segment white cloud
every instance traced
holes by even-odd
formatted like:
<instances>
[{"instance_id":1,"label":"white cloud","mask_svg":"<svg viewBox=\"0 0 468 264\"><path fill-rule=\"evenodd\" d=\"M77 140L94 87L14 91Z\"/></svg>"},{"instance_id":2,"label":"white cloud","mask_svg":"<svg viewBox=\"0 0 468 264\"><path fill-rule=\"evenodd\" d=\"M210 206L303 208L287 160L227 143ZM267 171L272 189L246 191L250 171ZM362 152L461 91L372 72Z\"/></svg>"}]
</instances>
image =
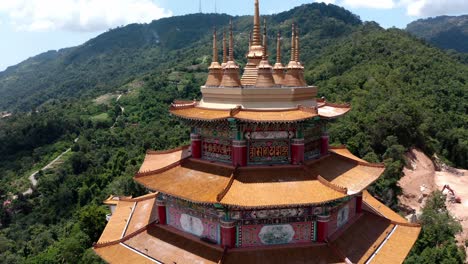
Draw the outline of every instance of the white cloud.
<instances>
[{"instance_id":1,"label":"white cloud","mask_svg":"<svg viewBox=\"0 0 468 264\"><path fill-rule=\"evenodd\" d=\"M88 32L105 30L114 27L124 25L131 23L146 23L159 18L171 16L172 12L159 7L151 0L10 0L0 0L0 13L4 13L9 23L19 30L34 31L66 30L71 31L88 31Z\"/></svg>"},{"instance_id":2,"label":"white cloud","mask_svg":"<svg viewBox=\"0 0 468 264\"><path fill-rule=\"evenodd\" d=\"M407 14L410 16L423 17L443 15L457 14L468 13L468 0L401 0L399 5L406 7Z\"/></svg>"},{"instance_id":3,"label":"white cloud","mask_svg":"<svg viewBox=\"0 0 468 264\"><path fill-rule=\"evenodd\" d=\"M392 0L343 0L341 3L342 5L347 6L353 8L363 8L382 9L390 9L395 7L396 6L394 1Z\"/></svg>"}]
</instances>

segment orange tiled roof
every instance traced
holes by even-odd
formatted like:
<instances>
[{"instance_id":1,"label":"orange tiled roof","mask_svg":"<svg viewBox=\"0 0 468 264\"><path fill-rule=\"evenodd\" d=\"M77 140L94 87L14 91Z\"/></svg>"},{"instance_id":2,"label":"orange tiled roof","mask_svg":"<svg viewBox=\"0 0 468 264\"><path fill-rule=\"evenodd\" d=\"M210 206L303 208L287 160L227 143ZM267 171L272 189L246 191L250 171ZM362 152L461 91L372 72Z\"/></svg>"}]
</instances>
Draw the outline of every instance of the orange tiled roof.
<instances>
[{"instance_id":1,"label":"orange tiled roof","mask_svg":"<svg viewBox=\"0 0 468 264\"><path fill-rule=\"evenodd\" d=\"M346 188L349 195L354 194L362 191L379 178L385 169L382 165L376 164L372 164L365 162L359 162L357 157L353 158L343 155L339 152L334 152L332 149L330 155L319 160L308 163L307 165L312 174L319 175L334 185L340 186Z\"/></svg>"},{"instance_id":2,"label":"orange tiled roof","mask_svg":"<svg viewBox=\"0 0 468 264\"><path fill-rule=\"evenodd\" d=\"M94 248L94 251L103 259L108 263L117 264L126 264L130 263L145 264L152 264L156 263L153 260L149 259L134 251L124 245L119 243L120 244L111 245L104 247L98 248Z\"/></svg>"},{"instance_id":3,"label":"orange tiled roof","mask_svg":"<svg viewBox=\"0 0 468 264\"><path fill-rule=\"evenodd\" d=\"M306 204L318 204L339 199L345 197L346 195L331 188L321 183L316 177L309 175L300 167L268 168L240 168L231 186L224 197L220 202L224 204L245 207L262 207L285 206L290 206Z\"/></svg>"},{"instance_id":4,"label":"orange tiled roof","mask_svg":"<svg viewBox=\"0 0 468 264\"><path fill-rule=\"evenodd\" d=\"M401 225L397 225L393 232L386 243L383 246L375 255L369 263L385 264L402 263L410 251L417 239L420 233L421 227L407 226Z\"/></svg>"},{"instance_id":5,"label":"orange tiled roof","mask_svg":"<svg viewBox=\"0 0 468 264\"><path fill-rule=\"evenodd\" d=\"M363 192L363 200L364 204L368 206L369 210L373 211L375 213L393 221L399 223L407 223L407 220L386 206L375 198L367 191L367 190Z\"/></svg>"},{"instance_id":6,"label":"orange tiled roof","mask_svg":"<svg viewBox=\"0 0 468 264\"><path fill-rule=\"evenodd\" d=\"M249 167L241 168L235 173L235 167L197 160L187 159L188 152L185 156L183 150L155 154L148 154L143 166L147 172L141 172L135 176L135 180L152 190L161 192L197 203L219 203L244 207L248 207L284 205L317 204L342 198L361 191L377 179L384 170L383 166L372 164L362 161L348 152L341 150L333 150L330 155L307 164L306 170L297 166L283 165L284 166Z\"/></svg>"},{"instance_id":7,"label":"orange tiled roof","mask_svg":"<svg viewBox=\"0 0 468 264\"><path fill-rule=\"evenodd\" d=\"M148 151L142 164L139 170L139 172L157 171L190 156L191 154L190 146L185 146L171 150L165 151Z\"/></svg>"},{"instance_id":8,"label":"orange tiled roof","mask_svg":"<svg viewBox=\"0 0 468 264\"><path fill-rule=\"evenodd\" d=\"M318 104L318 113L321 118L330 119L337 118L344 115L349 112L351 108L349 104L335 104L331 103L321 100L317 100Z\"/></svg>"},{"instance_id":9,"label":"orange tiled roof","mask_svg":"<svg viewBox=\"0 0 468 264\"><path fill-rule=\"evenodd\" d=\"M184 160L181 164L160 173L150 174L143 176L136 176L135 180L149 189L178 197L197 203L216 203L218 194L222 191L229 181L229 179L235 168L223 167L212 164L202 163L190 160Z\"/></svg>"},{"instance_id":10,"label":"orange tiled roof","mask_svg":"<svg viewBox=\"0 0 468 264\"><path fill-rule=\"evenodd\" d=\"M260 249L244 251L228 251L223 264L236 264L240 263L245 264L255 264L259 263L278 264L290 263L313 264L338 263L345 263L343 259L336 254L326 244L321 244L317 245L300 246L290 247L273 247L269 249Z\"/></svg>"},{"instance_id":11,"label":"orange tiled roof","mask_svg":"<svg viewBox=\"0 0 468 264\"><path fill-rule=\"evenodd\" d=\"M151 190L157 191L197 203L216 203L244 207L271 207L285 205L320 204L346 197L346 194L324 184L314 176L308 175L300 166L286 166L246 168L240 168L236 171L234 167L210 163L197 160L187 159L179 165L159 173L136 176L135 180Z\"/></svg>"},{"instance_id":12,"label":"orange tiled roof","mask_svg":"<svg viewBox=\"0 0 468 264\"><path fill-rule=\"evenodd\" d=\"M120 240L124 237L135 232L157 219L156 212L153 208L156 197L156 193L152 193L150 194L136 198L124 198L117 202L117 206L101 236L98 241L98 243L106 243Z\"/></svg>"},{"instance_id":13,"label":"orange tiled roof","mask_svg":"<svg viewBox=\"0 0 468 264\"><path fill-rule=\"evenodd\" d=\"M103 204L108 205L117 205L118 203L121 199L128 199L132 197L130 196L121 196L123 197L111 195L104 201L103 200Z\"/></svg>"},{"instance_id":14,"label":"orange tiled roof","mask_svg":"<svg viewBox=\"0 0 468 264\"><path fill-rule=\"evenodd\" d=\"M179 107L172 106L170 111L173 115L187 119L193 120L212 121L223 120L231 117L230 110L214 109L202 108L193 106L189 106Z\"/></svg>"},{"instance_id":15,"label":"orange tiled roof","mask_svg":"<svg viewBox=\"0 0 468 264\"><path fill-rule=\"evenodd\" d=\"M406 223L396 223L386 218L374 214L370 212L364 212L357 221L353 223L337 238L329 243L334 247L350 261L354 263L403 263L419 235L420 227Z\"/></svg>"},{"instance_id":16,"label":"orange tiled roof","mask_svg":"<svg viewBox=\"0 0 468 264\"><path fill-rule=\"evenodd\" d=\"M221 260L223 253L222 249L216 246L212 247L200 242L195 241L186 237L182 236L177 233L173 233L156 225L152 225L144 232L124 242L127 245L163 263L174 263L181 264L185 263L189 264L193 263L208 264L217 263ZM172 230L174 230L169 227L165 227Z\"/></svg>"},{"instance_id":17,"label":"orange tiled roof","mask_svg":"<svg viewBox=\"0 0 468 264\"><path fill-rule=\"evenodd\" d=\"M284 110L271 110L267 111L255 110L242 110L237 113L232 117L234 117L240 120L260 122L295 122L304 120L312 118L318 115L316 112L311 110L307 111L301 107L296 109Z\"/></svg>"},{"instance_id":18,"label":"orange tiled roof","mask_svg":"<svg viewBox=\"0 0 468 264\"><path fill-rule=\"evenodd\" d=\"M301 107L283 110L260 110L236 108L232 109L212 109L197 107L199 106L193 104L180 106L173 104L170 109L171 113L179 117L192 120L215 121L223 120L229 118L236 118L240 120L256 122L298 122L318 116L317 110L313 108Z\"/></svg>"},{"instance_id":19,"label":"orange tiled roof","mask_svg":"<svg viewBox=\"0 0 468 264\"><path fill-rule=\"evenodd\" d=\"M106 227L100 237L97 243L102 243L106 242L115 241L121 239L123 234L122 233L126 225L134 206L135 206L135 202L129 201L119 201L119 202L115 210Z\"/></svg>"},{"instance_id":20,"label":"orange tiled roof","mask_svg":"<svg viewBox=\"0 0 468 264\"><path fill-rule=\"evenodd\" d=\"M359 219L350 226L336 239L330 242L332 246L336 248L353 263L361 263L360 259L365 262L385 239L386 237L391 231L394 226L389 220L370 213L364 213Z\"/></svg>"},{"instance_id":21,"label":"orange tiled roof","mask_svg":"<svg viewBox=\"0 0 468 264\"><path fill-rule=\"evenodd\" d=\"M237 249L224 252L218 246L208 244L191 235L180 232L171 227L149 224L138 232L126 232L124 237L119 239L114 243L96 245L93 250L109 263L152 263L156 262L181 264L188 263L204 263L209 264L222 262L227 264L234 263L304 263L344 263L346 259L354 263L399 263L403 262L417 238L420 231L420 227L405 223L397 223L391 220L371 212L364 211L355 221L350 222L341 233L328 244L289 245L255 249ZM146 219L151 219L151 210L144 210L145 205L154 203L155 194L129 200L138 202L133 214L142 214L137 218ZM121 225L119 221L109 221L105 231L114 230L121 235L126 227ZM126 201L120 201L115 212L124 212L128 210L128 205ZM298 177L298 172L292 172ZM138 204L143 207L138 210ZM130 218L130 224L135 215Z\"/></svg>"},{"instance_id":22,"label":"orange tiled roof","mask_svg":"<svg viewBox=\"0 0 468 264\"><path fill-rule=\"evenodd\" d=\"M347 146L341 146L337 147L330 147L329 151L339 155L359 162L368 163L368 162L352 154L346 147Z\"/></svg>"}]
</instances>

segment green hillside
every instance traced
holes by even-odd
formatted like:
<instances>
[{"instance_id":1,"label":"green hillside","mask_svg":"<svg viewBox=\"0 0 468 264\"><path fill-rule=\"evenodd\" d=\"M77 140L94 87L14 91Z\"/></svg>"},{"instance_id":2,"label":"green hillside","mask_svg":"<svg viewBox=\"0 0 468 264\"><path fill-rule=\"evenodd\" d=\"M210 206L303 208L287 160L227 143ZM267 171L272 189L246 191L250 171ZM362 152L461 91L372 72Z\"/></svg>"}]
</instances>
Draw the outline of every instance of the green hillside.
<instances>
[{"instance_id":1,"label":"green hillside","mask_svg":"<svg viewBox=\"0 0 468 264\"><path fill-rule=\"evenodd\" d=\"M409 24L407 26L406 30L416 36L424 39L435 46L444 49L452 49L459 52L468 53L468 15L464 15L462 16L442 16L425 19L420 19Z\"/></svg>"},{"instance_id":2,"label":"green hillside","mask_svg":"<svg viewBox=\"0 0 468 264\"><path fill-rule=\"evenodd\" d=\"M42 54L0 73L0 109L17 109L12 117L0 119L0 258L3 263L101 263L89 248L98 238L105 224L106 210L100 205L109 194L138 196L146 191L131 180L143 160L146 149L169 149L188 142L190 130L168 114L168 106L175 99L191 99L200 97L199 87L205 80L211 52L211 31L214 24L223 28L231 18L226 15L206 15L198 14L164 19L145 25L131 25L109 31L78 47ZM346 144L353 153L372 162L384 162L387 168L382 178L371 187L372 194L397 210L398 181L405 162L403 154L410 146L420 147L428 154L436 153L448 163L460 167L468 168L468 66L401 30L394 29L386 30L373 23L363 23L352 13L333 5L312 4L301 6L280 14L266 17L269 25L268 35L273 37L279 29L284 35L284 58L288 58L290 26L293 21L300 24L302 53L308 83L319 86L319 95L333 102L351 102L352 112L330 125L333 144ZM408 259L408 263L432 263L446 259L450 263L464 263L464 252L457 247L454 236L460 226L446 212L439 196L435 194L424 213L426 224L416 247ZM31 195L21 195L31 170L40 168L68 147L72 149L59 167L39 173L38 184ZM244 64L248 33L252 25L252 17L235 17L236 59ZM5 204L15 194L19 194L17 199Z\"/></svg>"},{"instance_id":3,"label":"green hillside","mask_svg":"<svg viewBox=\"0 0 468 264\"><path fill-rule=\"evenodd\" d=\"M225 27L231 18L227 15L207 14L195 14L161 19L148 24L134 24L111 30L77 47L56 51L51 51L29 59L0 73L0 110L13 110L28 111L51 99L57 99L82 97L87 98L108 92L141 74L179 65L188 65L195 60L201 60L210 54L209 40L213 26ZM280 28L287 34L293 17L304 25L303 34L310 34L309 38L317 45L323 45L329 39L334 39L350 32L352 27L361 23L356 16L340 7L316 4L305 5L277 15L267 17L272 33ZM236 40L239 44L236 49L239 58L246 52L248 35L251 25L251 17L234 17Z\"/></svg>"}]
</instances>

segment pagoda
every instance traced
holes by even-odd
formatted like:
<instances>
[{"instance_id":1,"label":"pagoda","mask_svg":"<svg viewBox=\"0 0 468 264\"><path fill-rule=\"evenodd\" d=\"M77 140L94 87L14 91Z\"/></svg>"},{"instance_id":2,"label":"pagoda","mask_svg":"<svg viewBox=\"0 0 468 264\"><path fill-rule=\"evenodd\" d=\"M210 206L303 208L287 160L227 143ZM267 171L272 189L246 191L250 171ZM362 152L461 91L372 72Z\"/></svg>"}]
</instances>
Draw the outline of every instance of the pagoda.
<instances>
[{"instance_id":1,"label":"pagoda","mask_svg":"<svg viewBox=\"0 0 468 264\"><path fill-rule=\"evenodd\" d=\"M191 129L191 144L167 151L148 151L141 167L133 179L151 191L147 195L136 198L111 196L106 202L112 210L108 223L94 249L108 263L373 263L402 263L415 242L420 231L419 225L410 223L370 195L365 189L379 178L385 169L383 165L370 163L353 155L344 147L330 147L326 124L351 110L348 104L334 104L317 98L317 87L307 85L304 76L304 68L300 60L299 25L293 25L290 60L285 67L281 60L281 36L276 37L277 61L273 66L269 63L266 23L261 31L258 0L255 0L255 8L253 36L249 44L248 62L242 76L234 54L233 26L231 21L228 35L223 34L223 62L218 61L218 33L213 32L213 58L205 85L200 88L203 98L199 101L175 101L170 107L170 113L184 121Z\"/></svg>"}]
</instances>

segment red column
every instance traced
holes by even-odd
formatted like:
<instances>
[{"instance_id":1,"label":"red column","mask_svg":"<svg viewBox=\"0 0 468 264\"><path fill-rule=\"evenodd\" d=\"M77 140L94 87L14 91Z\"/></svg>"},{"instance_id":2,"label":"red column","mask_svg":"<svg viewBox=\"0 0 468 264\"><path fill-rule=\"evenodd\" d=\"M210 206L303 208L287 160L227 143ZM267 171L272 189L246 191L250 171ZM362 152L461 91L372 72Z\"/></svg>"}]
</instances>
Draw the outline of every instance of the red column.
<instances>
[{"instance_id":1,"label":"red column","mask_svg":"<svg viewBox=\"0 0 468 264\"><path fill-rule=\"evenodd\" d=\"M304 161L304 152L305 150L304 139L292 139L291 146L291 164L295 165L302 164Z\"/></svg>"},{"instance_id":2,"label":"red column","mask_svg":"<svg viewBox=\"0 0 468 264\"><path fill-rule=\"evenodd\" d=\"M247 145L245 140L233 140L232 145L232 162L234 166L246 166L247 164Z\"/></svg>"},{"instance_id":3,"label":"red column","mask_svg":"<svg viewBox=\"0 0 468 264\"><path fill-rule=\"evenodd\" d=\"M198 159L202 158L201 157L201 136L197 134L191 134L191 147L192 157Z\"/></svg>"},{"instance_id":4,"label":"red column","mask_svg":"<svg viewBox=\"0 0 468 264\"><path fill-rule=\"evenodd\" d=\"M329 138L328 134L323 134L321 138L321 147L320 154L322 155L326 155L328 154L329 144Z\"/></svg>"},{"instance_id":5,"label":"red column","mask_svg":"<svg viewBox=\"0 0 468 264\"><path fill-rule=\"evenodd\" d=\"M362 202L363 200L362 193L356 196L356 214L358 214L362 213Z\"/></svg>"},{"instance_id":6,"label":"red column","mask_svg":"<svg viewBox=\"0 0 468 264\"><path fill-rule=\"evenodd\" d=\"M166 210L165 201L161 199L157 199L156 202L158 212L159 224L164 225L168 224L167 223Z\"/></svg>"},{"instance_id":7,"label":"red column","mask_svg":"<svg viewBox=\"0 0 468 264\"><path fill-rule=\"evenodd\" d=\"M317 234L316 241L319 242L326 242L326 240L328 236L328 228L330 219L330 215L323 215L317 217Z\"/></svg>"},{"instance_id":8,"label":"red column","mask_svg":"<svg viewBox=\"0 0 468 264\"><path fill-rule=\"evenodd\" d=\"M224 249L225 247L229 248L235 248L236 244L236 226L234 221L230 221L220 220L221 234L221 245Z\"/></svg>"}]
</instances>

